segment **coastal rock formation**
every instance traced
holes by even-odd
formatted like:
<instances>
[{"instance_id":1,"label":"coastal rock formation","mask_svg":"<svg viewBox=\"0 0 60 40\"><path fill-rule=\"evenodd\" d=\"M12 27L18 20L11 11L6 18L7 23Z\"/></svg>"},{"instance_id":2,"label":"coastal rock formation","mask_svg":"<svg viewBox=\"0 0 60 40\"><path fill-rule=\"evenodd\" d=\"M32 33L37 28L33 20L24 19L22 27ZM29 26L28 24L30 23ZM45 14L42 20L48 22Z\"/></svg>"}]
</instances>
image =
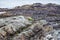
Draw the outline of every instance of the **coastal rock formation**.
<instances>
[{"instance_id":1,"label":"coastal rock formation","mask_svg":"<svg viewBox=\"0 0 60 40\"><path fill-rule=\"evenodd\" d=\"M49 3L47 4L35 3L31 5L28 5L18 6L12 9L2 9L4 10L0 9L1 12L5 12L4 11L7 13L0 14L0 40L56 40L54 39L59 40L60 39L59 34L60 36L60 5Z\"/></svg>"}]
</instances>

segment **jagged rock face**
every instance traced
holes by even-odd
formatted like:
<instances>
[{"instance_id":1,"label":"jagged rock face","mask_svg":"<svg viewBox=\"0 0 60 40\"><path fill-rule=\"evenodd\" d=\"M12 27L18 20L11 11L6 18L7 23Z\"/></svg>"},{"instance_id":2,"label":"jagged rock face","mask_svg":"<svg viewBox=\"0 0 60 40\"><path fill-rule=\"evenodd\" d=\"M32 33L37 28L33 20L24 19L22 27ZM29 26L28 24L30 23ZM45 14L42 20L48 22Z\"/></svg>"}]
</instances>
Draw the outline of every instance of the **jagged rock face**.
<instances>
[{"instance_id":1,"label":"jagged rock face","mask_svg":"<svg viewBox=\"0 0 60 40\"><path fill-rule=\"evenodd\" d=\"M19 40L20 39L20 40L31 40L31 38L34 38L36 35L38 38L39 36L43 36L43 33L42 33L43 29L42 28L43 26L37 23L32 25L31 27L28 28L28 30L24 31L19 34L18 34L18 36L16 36L13 38L13 40ZM40 35L41 34L41 35ZM39 36L38 36L39 35Z\"/></svg>"},{"instance_id":2,"label":"jagged rock face","mask_svg":"<svg viewBox=\"0 0 60 40\"><path fill-rule=\"evenodd\" d=\"M0 24L1 28L0 26L0 39L2 36L2 40L5 36L6 38L8 35L18 33L17 31L22 32L20 31L24 31L22 30L32 24L32 20L31 23L29 20L22 16L18 16L16 17L12 17L0 19L1 23ZM4 24L5 24L5 25L4 26Z\"/></svg>"},{"instance_id":3,"label":"jagged rock face","mask_svg":"<svg viewBox=\"0 0 60 40\"><path fill-rule=\"evenodd\" d=\"M41 25L41 23L35 23L27 29L14 37L13 38L12 40L44 40L44 36L47 36L45 35L46 31L51 31L51 28L48 25L49 29L47 28L47 25L46 28L43 27L43 25ZM53 28L52 28L53 29ZM48 30L47 30L48 29Z\"/></svg>"},{"instance_id":4,"label":"jagged rock face","mask_svg":"<svg viewBox=\"0 0 60 40\"><path fill-rule=\"evenodd\" d=\"M28 20L26 17L22 16L14 16L16 17L12 17L4 18L0 19L1 23L0 24L3 24L4 22L5 26L2 26L0 29L0 40L43 40L44 37L46 32L51 31L51 29L49 25L47 26L42 26L44 25L48 24L47 23L46 20L41 20L42 22L39 21L32 23L33 21L32 20ZM48 29L49 26L49 31ZM46 24L44 24L45 22ZM3 20L4 20L4 21L3 22ZM43 23L43 21L44 21L44 22Z\"/></svg>"},{"instance_id":5,"label":"jagged rock face","mask_svg":"<svg viewBox=\"0 0 60 40\"><path fill-rule=\"evenodd\" d=\"M4 14L0 15L0 17L2 17L0 20L0 40L45 40L43 38L46 38L47 35L44 34L48 34L49 35L49 32L51 32L53 30L53 28L56 29L57 27L60 28L60 5L52 4L50 3L50 4L46 4L46 5L44 5L40 3L36 3L31 5L24 5L24 6L21 6L13 9L3 10L6 11L7 13L4 13ZM32 17L34 19L34 21L31 21L26 18L25 17ZM20 16L20 15L23 15L23 16ZM12 17L12 16L15 16L15 17ZM3 18L3 17L6 17L6 18ZM11 16L10 18L9 16ZM48 40L50 40L49 38ZM24 17L24 16L26 16ZM17 15L17 16L16 16ZM8 16L8 17L7 16ZM32 22L33 22L33 23ZM48 37L47 38L48 38ZM46 39L47 40L47 39Z\"/></svg>"}]
</instances>

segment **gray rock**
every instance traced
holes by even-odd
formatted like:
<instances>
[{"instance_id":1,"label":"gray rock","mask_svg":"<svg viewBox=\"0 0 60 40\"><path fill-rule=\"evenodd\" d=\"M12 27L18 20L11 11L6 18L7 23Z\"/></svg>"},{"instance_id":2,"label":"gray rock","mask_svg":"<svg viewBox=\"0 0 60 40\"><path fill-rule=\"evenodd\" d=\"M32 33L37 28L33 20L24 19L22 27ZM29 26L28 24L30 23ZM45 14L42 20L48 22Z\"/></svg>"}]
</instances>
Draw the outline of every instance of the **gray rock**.
<instances>
[{"instance_id":1,"label":"gray rock","mask_svg":"<svg viewBox=\"0 0 60 40\"><path fill-rule=\"evenodd\" d=\"M16 32L16 31L21 29L24 28L29 27L26 25L31 25L33 23L31 22L23 16L14 16L16 17L12 17L0 19L1 23L0 24L2 25L7 24L4 26L4 30L9 33L12 34Z\"/></svg>"},{"instance_id":2,"label":"gray rock","mask_svg":"<svg viewBox=\"0 0 60 40\"><path fill-rule=\"evenodd\" d=\"M3 29L4 28L0 28L0 38L2 35L2 37L7 35L7 31L6 33Z\"/></svg>"},{"instance_id":3,"label":"gray rock","mask_svg":"<svg viewBox=\"0 0 60 40\"><path fill-rule=\"evenodd\" d=\"M40 20L40 24L44 25L48 23L46 20Z\"/></svg>"},{"instance_id":4,"label":"gray rock","mask_svg":"<svg viewBox=\"0 0 60 40\"><path fill-rule=\"evenodd\" d=\"M35 23L37 24L33 24L30 28L29 26L28 30L24 31L19 34L16 35L18 36L13 37L13 39L11 40L20 40L18 39L22 40L28 40L29 39L30 40L30 38L40 31L42 31L42 26L39 25L41 24ZM26 39L26 38L27 38L28 39Z\"/></svg>"}]
</instances>

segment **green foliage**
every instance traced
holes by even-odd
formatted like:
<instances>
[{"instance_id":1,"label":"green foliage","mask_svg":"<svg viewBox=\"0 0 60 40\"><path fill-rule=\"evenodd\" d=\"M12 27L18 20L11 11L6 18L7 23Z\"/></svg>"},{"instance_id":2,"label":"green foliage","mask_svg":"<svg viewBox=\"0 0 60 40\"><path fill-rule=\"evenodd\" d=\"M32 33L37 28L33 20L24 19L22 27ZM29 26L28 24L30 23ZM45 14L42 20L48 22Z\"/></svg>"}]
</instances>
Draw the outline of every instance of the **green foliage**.
<instances>
[{"instance_id":1,"label":"green foliage","mask_svg":"<svg viewBox=\"0 0 60 40\"><path fill-rule=\"evenodd\" d=\"M28 20L31 21L34 19L30 17L29 16Z\"/></svg>"}]
</instances>

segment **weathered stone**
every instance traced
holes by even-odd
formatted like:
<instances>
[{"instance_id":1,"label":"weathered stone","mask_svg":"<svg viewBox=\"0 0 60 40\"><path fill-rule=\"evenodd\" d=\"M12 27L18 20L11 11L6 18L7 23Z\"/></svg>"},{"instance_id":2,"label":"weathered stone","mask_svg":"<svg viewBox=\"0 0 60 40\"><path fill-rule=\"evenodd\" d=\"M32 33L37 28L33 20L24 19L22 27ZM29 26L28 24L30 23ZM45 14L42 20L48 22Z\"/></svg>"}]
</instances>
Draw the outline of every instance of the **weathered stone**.
<instances>
[{"instance_id":1,"label":"weathered stone","mask_svg":"<svg viewBox=\"0 0 60 40\"><path fill-rule=\"evenodd\" d=\"M23 40L21 39L26 40L26 36L28 40L29 39L31 38L29 37L32 37L36 35L36 32L37 34L40 30L40 34L41 33L43 29L42 30L42 26L38 23L35 24L33 24L30 28L29 26L28 30L24 31L19 34L17 35L19 36L16 36L12 39L14 40L14 39L18 40L18 38L22 38L20 39ZM24 37L21 36L22 34L23 36ZM37 35L38 37L38 34Z\"/></svg>"},{"instance_id":2,"label":"weathered stone","mask_svg":"<svg viewBox=\"0 0 60 40\"><path fill-rule=\"evenodd\" d=\"M45 32L48 32L53 30L53 26L49 25L45 26L44 27Z\"/></svg>"},{"instance_id":3,"label":"weathered stone","mask_svg":"<svg viewBox=\"0 0 60 40\"><path fill-rule=\"evenodd\" d=\"M26 25L31 25L33 23L31 22L23 16L16 16L18 17L14 16L16 17L12 17L1 19L0 18L1 24L1 25L7 24L4 26L4 30L9 33L12 34L16 32L16 31L21 29L24 28L29 27ZM5 24L3 24L3 23L4 23Z\"/></svg>"},{"instance_id":4,"label":"weathered stone","mask_svg":"<svg viewBox=\"0 0 60 40\"><path fill-rule=\"evenodd\" d=\"M48 22L45 20L40 20L40 24L42 25L46 25Z\"/></svg>"},{"instance_id":5,"label":"weathered stone","mask_svg":"<svg viewBox=\"0 0 60 40\"><path fill-rule=\"evenodd\" d=\"M7 32L2 29L4 28L0 28L0 38L2 36L3 37L7 35Z\"/></svg>"}]
</instances>

